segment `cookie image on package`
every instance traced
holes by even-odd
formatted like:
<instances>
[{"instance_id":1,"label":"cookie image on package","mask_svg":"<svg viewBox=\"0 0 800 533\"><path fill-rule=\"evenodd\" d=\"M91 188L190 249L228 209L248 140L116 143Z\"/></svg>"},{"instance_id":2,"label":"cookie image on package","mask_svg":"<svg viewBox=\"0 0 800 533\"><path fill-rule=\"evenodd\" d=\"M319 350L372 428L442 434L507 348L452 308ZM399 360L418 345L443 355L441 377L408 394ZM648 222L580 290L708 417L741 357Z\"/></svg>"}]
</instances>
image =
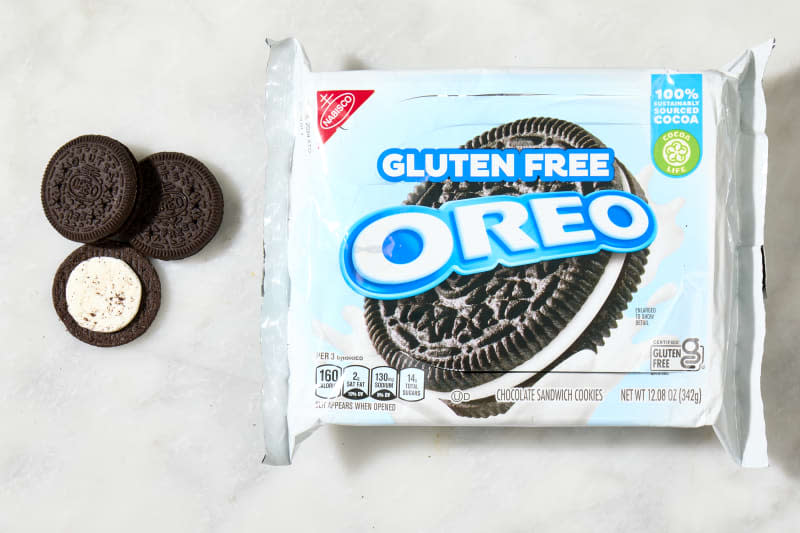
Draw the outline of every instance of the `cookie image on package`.
<instances>
[{"instance_id":1,"label":"cookie image on package","mask_svg":"<svg viewBox=\"0 0 800 533\"><path fill-rule=\"evenodd\" d=\"M519 373L521 387L529 387L571 355L585 349L597 351L622 316L639 284L647 261L648 249L631 253L612 253L607 251L514 267L499 266L491 271L469 275L452 274L438 286L416 296L395 300L365 299L365 318L371 342L388 364L397 369L412 367L424 369L426 387L437 392L467 389L492 381L547 351L552 353L534 370ZM408 197L406 204L437 208L446 202L486 196L572 191L586 195L599 190L615 189L629 192L647 201L642 188L621 162L614 160L614 180L603 182L454 182L450 180L421 183ZM463 145L468 149L605 148L603 143L578 125L554 118L530 118L502 125L481 134ZM496 402L492 395L457 404L446 402L457 415L471 417L487 417L505 413L514 404ZM587 315L583 308L596 310Z\"/></svg>"},{"instance_id":2,"label":"cookie image on package","mask_svg":"<svg viewBox=\"0 0 800 533\"><path fill-rule=\"evenodd\" d=\"M159 310L161 299L161 287L159 277L147 258L129 246L121 243L105 241L100 243L84 245L73 252L62 262L57 271L52 285L52 297L55 310L69 332L78 339L86 343L101 347L110 347L125 344L137 338L149 328Z\"/></svg>"},{"instance_id":3,"label":"cookie image on package","mask_svg":"<svg viewBox=\"0 0 800 533\"><path fill-rule=\"evenodd\" d=\"M139 162L140 186L134 213L121 233L121 238L130 242L131 246L145 255L164 260L174 260L188 257L200 251L216 234L221 224L223 215L223 195L217 180L205 165L193 157L178 152L161 152L152 155Z\"/></svg>"},{"instance_id":4,"label":"cookie image on package","mask_svg":"<svg viewBox=\"0 0 800 533\"><path fill-rule=\"evenodd\" d=\"M137 164L135 159L123 144L111 138L98 135L86 135L75 138L59 148L50 160L43 175L41 187L41 200L47 219L59 233L70 240L87 243L96 241L110 236L122 228L134 208L137 191Z\"/></svg>"}]
</instances>

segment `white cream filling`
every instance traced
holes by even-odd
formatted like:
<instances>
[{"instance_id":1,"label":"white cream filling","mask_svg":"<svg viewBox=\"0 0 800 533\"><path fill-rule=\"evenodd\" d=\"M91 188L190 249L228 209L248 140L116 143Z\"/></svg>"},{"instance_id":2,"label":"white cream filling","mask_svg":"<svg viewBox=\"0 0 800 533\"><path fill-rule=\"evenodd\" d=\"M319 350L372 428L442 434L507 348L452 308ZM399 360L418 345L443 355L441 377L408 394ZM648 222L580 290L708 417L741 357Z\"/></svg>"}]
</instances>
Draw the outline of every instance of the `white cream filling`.
<instances>
[{"instance_id":1,"label":"white cream filling","mask_svg":"<svg viewBox=\"0 0 800 533\"><path fill-rule=\"evenodd\" d=\"M93 257L78 264L69 275L66 286L67 311L80 327L96 332L110 333L121 330L131 322L138 313L142 297L142 288L140 279L127 263L119 259L111 257Z\"/></svg>"}]
</instances>

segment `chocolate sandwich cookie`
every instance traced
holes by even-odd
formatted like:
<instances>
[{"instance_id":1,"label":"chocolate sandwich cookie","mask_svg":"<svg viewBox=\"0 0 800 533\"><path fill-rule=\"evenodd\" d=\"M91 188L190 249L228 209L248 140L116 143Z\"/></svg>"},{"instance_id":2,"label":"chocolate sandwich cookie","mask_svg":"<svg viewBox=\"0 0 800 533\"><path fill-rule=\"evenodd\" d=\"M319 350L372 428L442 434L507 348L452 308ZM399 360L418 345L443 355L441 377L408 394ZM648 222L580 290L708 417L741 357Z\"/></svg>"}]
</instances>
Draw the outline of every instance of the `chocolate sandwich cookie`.
<instances>
[{"instance_id":1,"label":"chocolate sandwich cookie","mask_svg":"<svg viewBox=\"0 0 800 533\"><path fill-rule=\"evenodd\" d=\"M53 282L52 293L54 306L59 317L73 336L86 343L102 347L118 346L130 342L144 333L153 321L160 306L161 292L159 277L147 258L129 246L119 243L104 242L82 246L69 255L58 268Z\"/></svg>"},{"instance_id":2,"label":"chocolate sandwich cookie","mask_svg":"<svg viewBox=\"0 0 800 533\"><path fill-rule=\"evenodd\" d=\"M453 274L437 286L421 294L397 300L365 299L365 318L371 341L380 355L395 369L415 367L425 370L426 387L436 391L450 391L478 386L495 379L541 355L542 363L520 374L520 380L535 381L572 354L583 349L597 350L622 315L640 281L648 253L646 249L634 253L614 254L606 251L514 267L499 266L488 272L469 275ZM518 181L514 182L426 182L416 188L404 203L437 208L447 202L485 196L575 191L585 195L605 189L624 190L645 199L643 191L632 174L615 159L613 180L605 182ZM503 125L479 135L463 147L469 149L605 148L599 140L581 127L566 121L549 118L532 118ZM449 406L463 416L485 417L505 412L512 404L500 404L488 397Z\"/></svg>"},{"instance_id":3,"label":"chocolate sandwich cookie","mask_svg":"<svg viewBox=\"0 0 800 533\"><path fill-rule=\"evenodd\" d=\"M148 256L165 260L181 259L199 252L214 236L220 227L223 215L223 198L221 188L213 175L203 163L185 154L172 152L162 152L151 155L139 163L140 191L134 214L122 233L122 238L128 240L135 249Z\"/></svg>"},{"instance_id":4,"label":"chocolate sandwich cookie","mask_svg":"<svg viewBox=\"0 0 800 533\"><path fill-rule=\"evenodd\" d=\"M68 239L80 242L93 242L114 234L125 224L135 205L137 189L137 162L123 144L108 137L97 135L85 135L72 140L61 147L50 159L43 176L41 188L41 199L46 217L54 228Z\"/></svg>"}]
</instances>

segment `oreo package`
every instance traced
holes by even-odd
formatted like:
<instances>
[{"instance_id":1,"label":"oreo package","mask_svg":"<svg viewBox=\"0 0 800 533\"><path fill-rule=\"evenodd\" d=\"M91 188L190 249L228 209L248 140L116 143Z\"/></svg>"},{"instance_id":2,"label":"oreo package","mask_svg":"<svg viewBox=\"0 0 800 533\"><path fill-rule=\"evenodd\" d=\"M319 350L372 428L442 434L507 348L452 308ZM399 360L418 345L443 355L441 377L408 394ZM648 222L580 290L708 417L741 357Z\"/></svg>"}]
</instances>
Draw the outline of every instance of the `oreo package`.
<instances>
[{"instance_id":1,"label":"oreo package","mask_svg":"<svg viewBox=\"0 0 800 533\"><path fill-rule=\"evenodd\" d=\"M299 441L321 424L427 426L713 426L727 452L744 467L767 464L760 372L765 328L762 251L767 169L766 109L761 80L773 40L751 49L722 70L683 72L671 70L521 70L312 72L299 42L289 39L270 43L266 107L267 163L264 221L264 275L261 335L266 374L263 405L268 464L290 463Z\"/></svg>"}]
</instances>

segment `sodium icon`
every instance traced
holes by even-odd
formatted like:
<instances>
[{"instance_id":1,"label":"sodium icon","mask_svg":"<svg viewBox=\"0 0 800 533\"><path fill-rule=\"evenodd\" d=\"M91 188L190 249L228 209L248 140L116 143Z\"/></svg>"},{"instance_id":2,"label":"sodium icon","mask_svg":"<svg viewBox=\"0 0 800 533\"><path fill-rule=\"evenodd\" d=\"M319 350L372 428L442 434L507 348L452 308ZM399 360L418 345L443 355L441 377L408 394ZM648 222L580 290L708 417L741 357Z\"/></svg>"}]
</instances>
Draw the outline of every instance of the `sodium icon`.
<instances>
[{"instance_id":1,"label":"sodium icon","mask_svg":"<svg viewBox=\"0 0 800 533\"><path fill-rule=\"evenodd\" d=\"M390 367L377 367L372 370L372 374L370 384L371 397L377 400L384 401L394 400L397 396L397 370Z\"/></svg>"}]
</instances>

